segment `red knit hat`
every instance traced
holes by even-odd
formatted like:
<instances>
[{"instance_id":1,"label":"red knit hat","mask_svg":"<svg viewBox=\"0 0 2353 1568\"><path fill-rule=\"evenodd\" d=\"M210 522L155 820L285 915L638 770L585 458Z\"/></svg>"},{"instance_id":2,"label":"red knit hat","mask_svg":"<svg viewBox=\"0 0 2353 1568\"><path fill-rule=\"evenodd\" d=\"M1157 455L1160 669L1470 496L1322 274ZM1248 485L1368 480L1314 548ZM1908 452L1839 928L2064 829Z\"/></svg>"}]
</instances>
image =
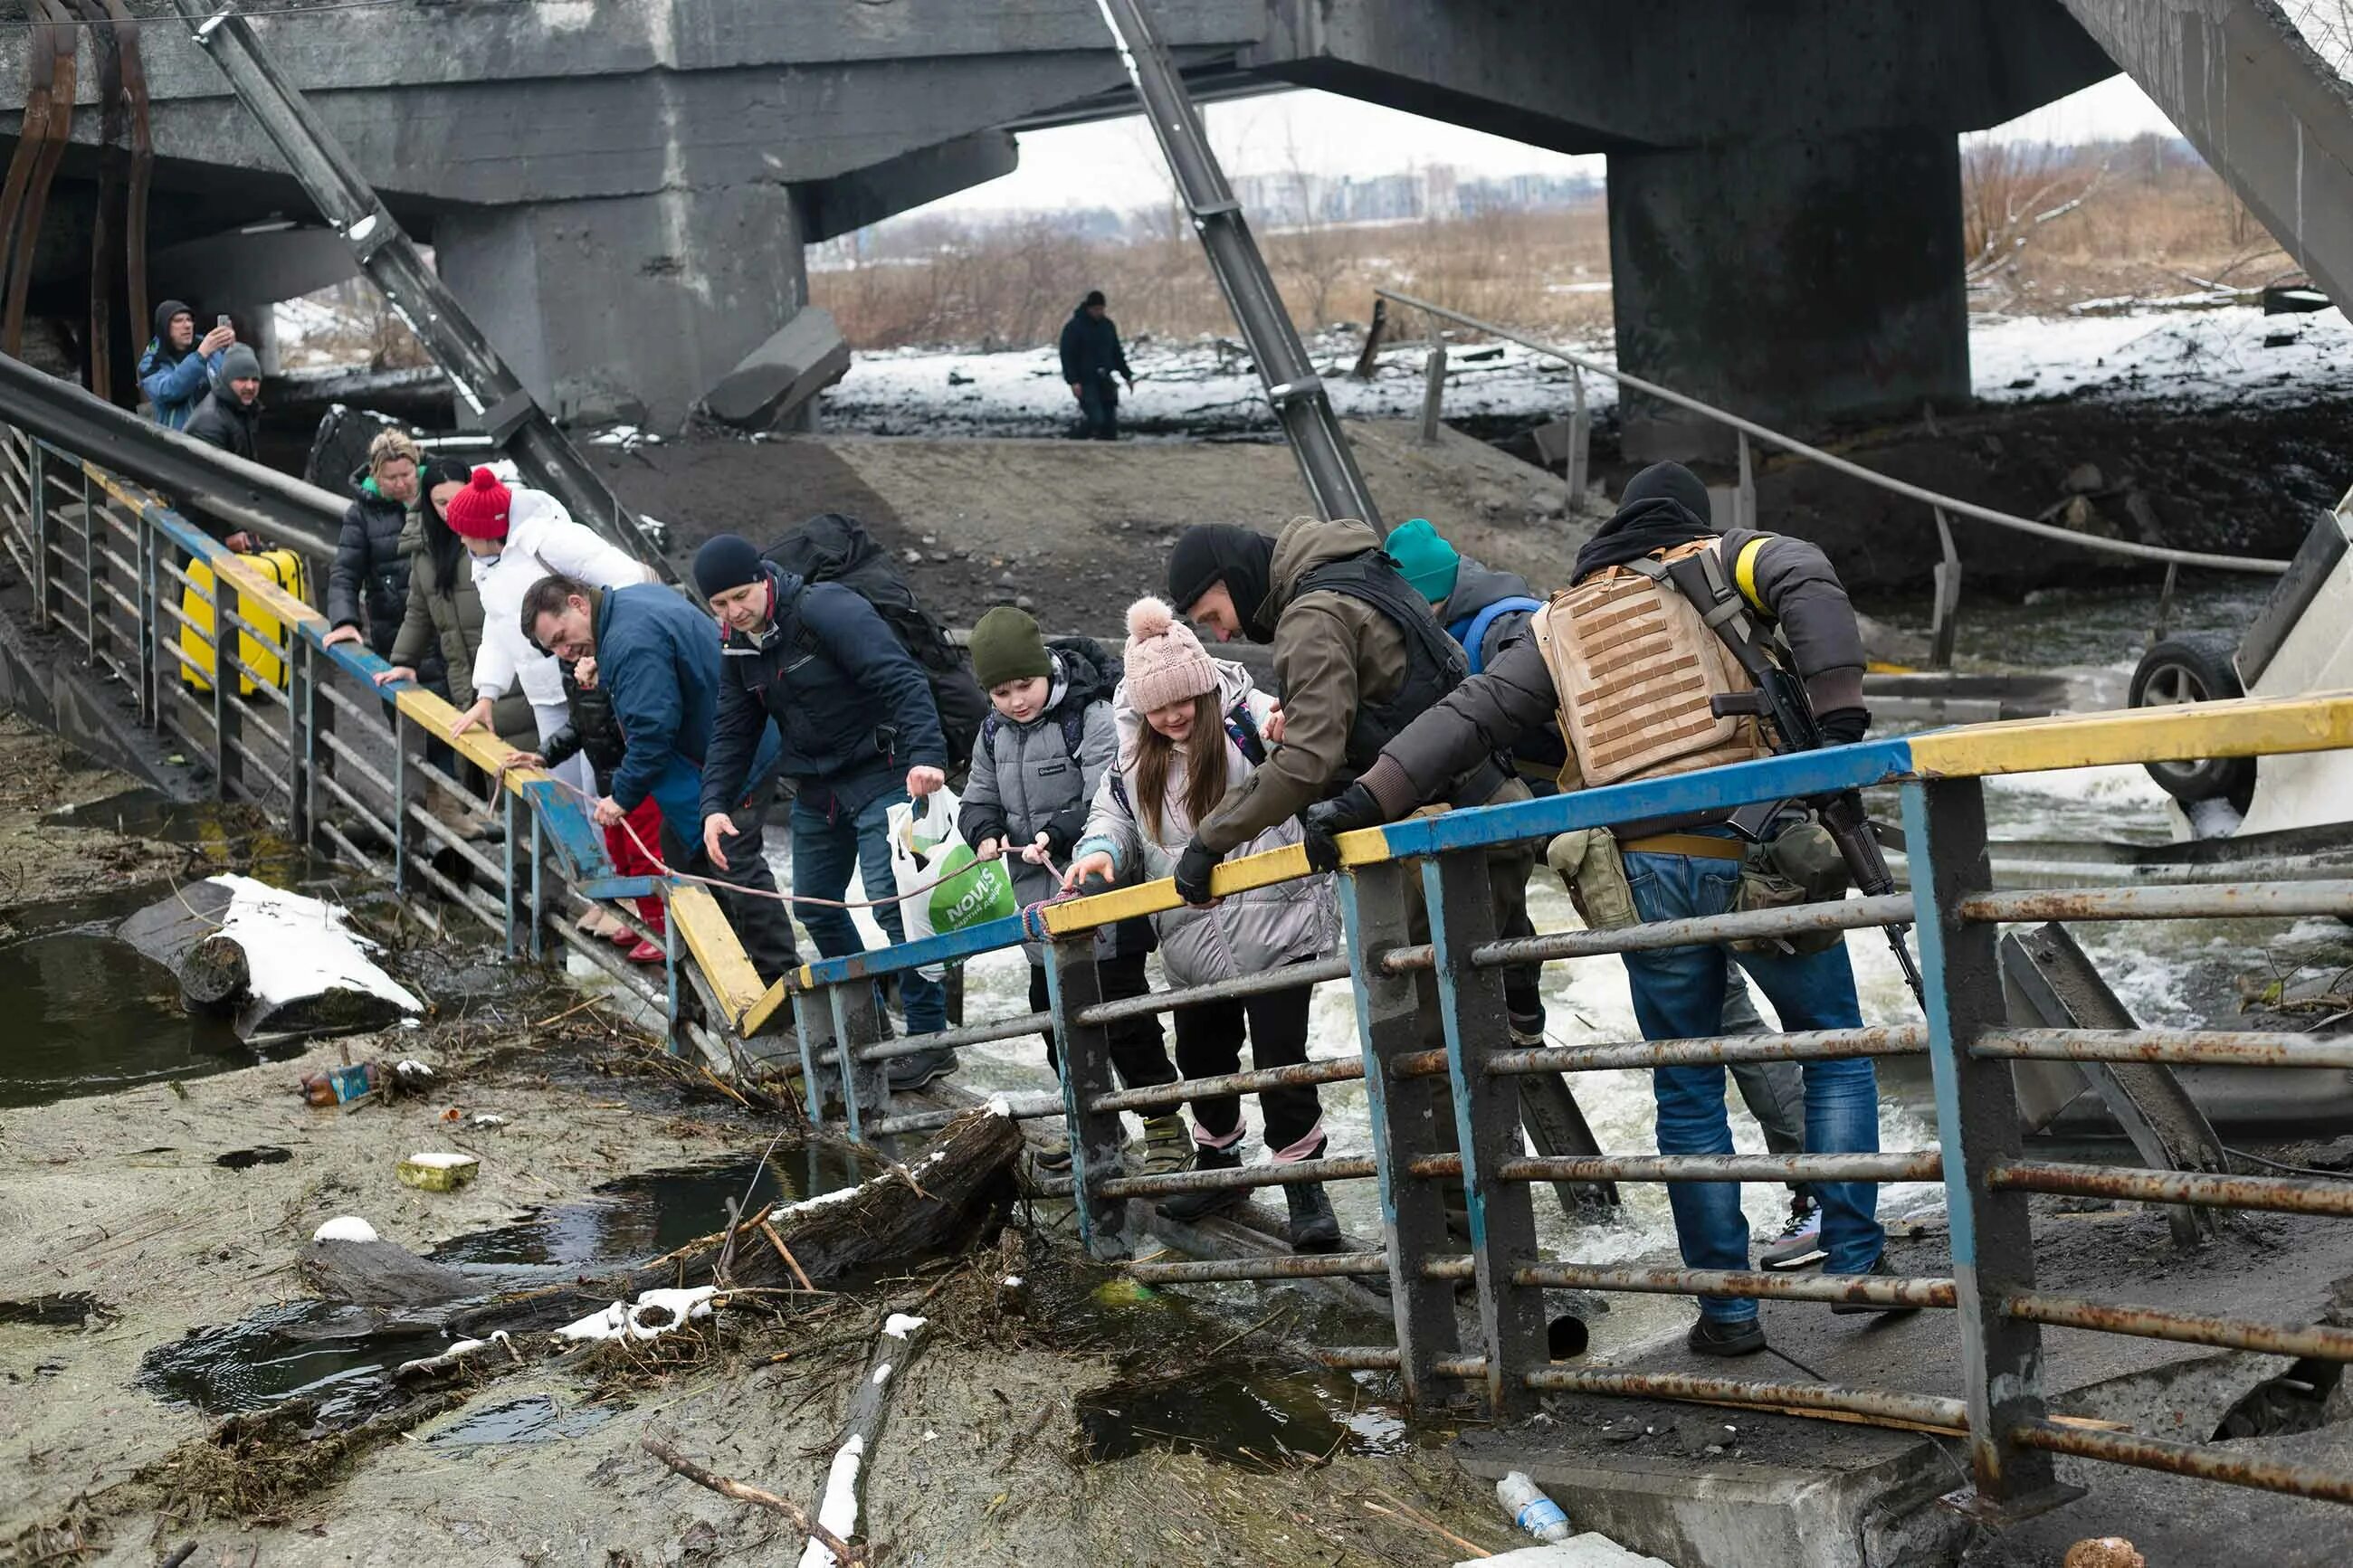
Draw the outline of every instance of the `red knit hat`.
<instances>
[{"instance_id":1,"label":"red knit hat","mask_svg":"<svg viewBox=\"0 0 2353 1568\"><path fill-rule=\"evenodd\" d=\"M511 493L490 468L476 468L466 486L450 498L445 514L449 528L460 536L484 540L503 538L508 532Z\"/></svg>"}]
</instances>

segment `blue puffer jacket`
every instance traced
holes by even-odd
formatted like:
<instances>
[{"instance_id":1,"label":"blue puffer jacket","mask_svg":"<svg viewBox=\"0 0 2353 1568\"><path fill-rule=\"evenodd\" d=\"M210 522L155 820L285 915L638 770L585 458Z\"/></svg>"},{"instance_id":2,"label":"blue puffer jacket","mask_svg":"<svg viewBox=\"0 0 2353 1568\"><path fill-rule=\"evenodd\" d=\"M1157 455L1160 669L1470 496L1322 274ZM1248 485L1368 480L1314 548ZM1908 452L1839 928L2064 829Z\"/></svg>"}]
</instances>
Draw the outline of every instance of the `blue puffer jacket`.
<instances>
[{"instance_id":1,"label":"blue puffer jacket","mask_svg":"<svg viewBox=\"0 0 2353 1568\"><path fill-rule=\"evenodd\" d=\"M192 350L174 357L160 339L153 339L138 363L137 373L142 392L152 405L155 422L168 429L184 429L191 415L208 392L210 373L222 355L217 352L207 357Z\"/></svg>"},{"instance_id":2,"label":"blue puffer jacket","mask_svg":"<svg viewBox=\"0 0 2353 1568\"><path fill-rule=\"evenodd\" d=\"M853 816L876 799L902 790L905 772L918 765L946 767L946 747L929 679L890 626L861 595L835 583L805 584L800 576L764 566L773 597L769 629L756 640L731 630L726 633L714 730L705 770L703 815L722 811L757 773L753 752L767 735L781 737L777 770L800 784L799 803Z\"/></svg>"},{"instance_id":3,"label":"blue puffer jacket","mask_svg":"<svg viewBox=\"0 0 2353 1568\"><path fill-rule=\"evenodd\" d=\"M699 842L704 795L703 769L717 713L721 669L718 628L708 616L668 585L647 584L600 591L596 603L595 633L601 683L610 694L612 711L626 740L625 752L611 779L611 797L626 811L652 796L672 831L690 843ZM756 753L746 774L714 809L728 811L740 803L746 780L763 779L776 754L773 743Z\"/></svg>"}]
</instances>

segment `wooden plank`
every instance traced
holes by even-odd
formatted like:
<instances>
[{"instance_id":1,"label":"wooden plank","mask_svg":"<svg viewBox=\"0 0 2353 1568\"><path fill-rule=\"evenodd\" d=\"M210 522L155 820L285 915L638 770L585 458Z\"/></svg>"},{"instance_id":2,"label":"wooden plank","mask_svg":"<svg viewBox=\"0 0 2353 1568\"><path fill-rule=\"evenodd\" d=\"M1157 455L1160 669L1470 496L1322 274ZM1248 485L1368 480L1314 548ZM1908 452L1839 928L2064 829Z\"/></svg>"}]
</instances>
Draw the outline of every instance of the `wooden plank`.
<instances>
[{"instance_id":1,"label":"wooden plank","mask_svg":"<svg viewBox=\"0 0 2353 1568\"><path fill-rule=\"evenodd\" d=\"M754 1011L766 998L769 989L763 985L740 941L710 891L698 884L683 884L672 889L669 902L669 917L684 940L703 975L741 1035L755 1033Z\"/></svg>"}]
</instances>

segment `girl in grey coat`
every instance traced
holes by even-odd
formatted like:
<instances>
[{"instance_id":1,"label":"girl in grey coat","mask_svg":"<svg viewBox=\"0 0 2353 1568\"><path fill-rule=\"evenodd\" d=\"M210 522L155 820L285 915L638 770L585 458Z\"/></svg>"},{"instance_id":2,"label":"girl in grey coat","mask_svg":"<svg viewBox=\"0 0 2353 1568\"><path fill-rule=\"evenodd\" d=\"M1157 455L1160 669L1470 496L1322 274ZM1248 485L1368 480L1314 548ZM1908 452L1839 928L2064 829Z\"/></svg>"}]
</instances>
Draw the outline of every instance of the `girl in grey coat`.
<instances>
[{"instance_id":1,"label":"girl in grey coat","mask_svg":"<svg viewBox=\"0 0 2353 1568\"><path fill-rule=\"evenodd\" d=\"M1147 597L1130 607L1124 680L1113 704L1118 736L1117 762L1099 788L1066 887L1098 875L1130 885L1168 877L1200 821L1262 761L1274 707L1238 663L1212 659L1163 601ZM1330 876L1318 875L1226 897L1207 907L1182 906L1153 917L1169 984L1179 988L1261 973L1330 952L1339 926ZM1257 1068L1304 1062L1312 988L1304 984L1268 994L1191 1005L1175 1012L1177 1069L1187 1079L1238 1072L1246 1032ZM1321 1159L1327 1146L1314 1088L1284 1086L1260 1091L1266 1142L1277 1163ZM1193 1100L1197 1169L1239 1169L1244 1126L1237 1096ZM1285 1184L1294 1250L1332 1250L1339 1245L1339 1229L1319 1182ZM1171 1217L1193 1218L1246 1196L1242 1188L1178 1195L1160 1205ZM1287 820L1233 849L1232 859L1301 841L1300 826Z\"/></svg>"},{"instance_id":2,"label":"girl in grey coat","mask_svg":"<svg viewBox=\"0 0 2353 1568\"><path fill-rule=\"evenodd\" d=\"M1114 759L1115 731L1110 700L1118 667L1097 644L1081 637L1045 642L1033 617L1017 608L998 605L978 621L969 641L976 678L992 701L975 752L957 825L979 858L1004 854L1018 901L1025 906L1052 899L1059 889L1056 866L1067 859L1087 820L1091 801ZM1098 931L1095 949L1103 999L1119 1000L1148 994L1145 958L1154 944L1150 923L1136 918ZM1155 1086L1177 1080L1155 1016L1121 1020L1107 1030L1112 1064L1126 1088ZM1183 1115L1173 1108L1145 1119L1146 1173L1166 1173L1188 1168L1191 1142ZM1029 942L1029 1008L1044 1012L1049 1005L1042 946ZM1069 1163L1067 1143L1041 1154L1039 1163L1058 1170ZM1050 1066L1060 1068L1051 1030L1044 1035Z\"/></svg>"}]
</instances>

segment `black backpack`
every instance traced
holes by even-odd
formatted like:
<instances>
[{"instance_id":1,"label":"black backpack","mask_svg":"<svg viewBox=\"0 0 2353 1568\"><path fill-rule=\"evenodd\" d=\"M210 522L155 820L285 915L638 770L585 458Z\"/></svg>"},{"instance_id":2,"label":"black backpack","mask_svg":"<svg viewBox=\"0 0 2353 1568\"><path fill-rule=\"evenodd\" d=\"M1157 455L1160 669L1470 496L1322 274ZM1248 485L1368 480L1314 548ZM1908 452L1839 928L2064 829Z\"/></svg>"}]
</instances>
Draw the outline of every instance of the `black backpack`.
<instances>
[{"instance_id":1,"label":"black backpack","mask_svg":"<svg viewBox=\"0 0 2353 1568\"><path fill-rule=\"evenodd\" d=\"M960 776L967 768L990 705L973 676L965 652L951 641L942 625L921 606L897 565L854 517L830 512L815 516L786 534L764 558L810 583L833 582L858 593L877 611L927 676L946 742L950 775Z\"/></svg>"}]
</instances>

